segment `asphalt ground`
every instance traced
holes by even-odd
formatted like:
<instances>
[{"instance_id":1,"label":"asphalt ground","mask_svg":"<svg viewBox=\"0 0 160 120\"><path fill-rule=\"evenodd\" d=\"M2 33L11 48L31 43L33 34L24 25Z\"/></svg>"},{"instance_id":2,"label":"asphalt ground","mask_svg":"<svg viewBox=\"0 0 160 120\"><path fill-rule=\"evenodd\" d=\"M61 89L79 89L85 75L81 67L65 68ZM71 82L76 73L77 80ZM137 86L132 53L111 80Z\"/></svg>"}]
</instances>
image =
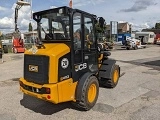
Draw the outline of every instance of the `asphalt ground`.
<instances>
[{"instance_id":1,"label":"asphalt ground","mask_svg":"<svg viewBox=\"0 0 160 120\"><path fill-rule=\"evenodd\" d=\"M109 57L117 60L117 64L121 66L121 72L123 75L120 79L118 84L116 88L110 89L100 88L99 98L96 105L91 110L86 112L80 111L72 107L70 103L64 103L56 105L27 95L23 95L19 90L18 79L23 76L23 54L5 54L3 57L3 63L0 63L0 120L51 120L55 119L62 120L98 120L96 119L103 120L160 120L160 68L159 64L160 56L160 46L151 45L144 49L134 50L127 50L116 47L116 49L111 51L112 55Z\"/></svg>"}]
</instances>

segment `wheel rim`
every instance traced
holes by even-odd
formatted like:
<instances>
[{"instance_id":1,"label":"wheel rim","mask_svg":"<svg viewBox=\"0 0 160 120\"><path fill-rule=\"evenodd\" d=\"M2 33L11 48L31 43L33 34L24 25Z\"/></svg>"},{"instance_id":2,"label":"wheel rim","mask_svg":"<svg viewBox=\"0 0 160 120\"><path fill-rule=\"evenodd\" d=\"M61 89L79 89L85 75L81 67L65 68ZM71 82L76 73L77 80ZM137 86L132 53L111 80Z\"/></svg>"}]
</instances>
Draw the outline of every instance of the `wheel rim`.
<instances>
[{"instance_id":1,"label":"wheel rim","mask_svg":"<svg viewBox=\"0 0 160 120\"><path fill-rule=\"evenodd\" d=\"M115 70L114 72L113 79L114 83L117 83L119 75L118 70Z\"/></svg>"},{"instance_id":2,"label":"wheel rim","mask_svg":"<svg viewBox=\"0 0 160 120\"><path fill-rule=\"evenodd\" d=\"M95 84L91 84L88 91L88 101L91 103L95 100L97 92L97 88Z\"/></svg>"}]
</instances>

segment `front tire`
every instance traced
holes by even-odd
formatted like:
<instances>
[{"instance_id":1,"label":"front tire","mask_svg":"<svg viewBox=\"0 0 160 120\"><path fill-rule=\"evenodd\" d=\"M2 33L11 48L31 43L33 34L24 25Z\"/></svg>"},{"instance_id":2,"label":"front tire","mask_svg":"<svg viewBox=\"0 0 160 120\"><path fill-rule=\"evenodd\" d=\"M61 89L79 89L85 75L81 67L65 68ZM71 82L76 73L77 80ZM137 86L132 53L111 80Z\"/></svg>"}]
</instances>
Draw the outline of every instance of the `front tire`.
<instances>
[{"instance_id":1,"label":"front tire","mask_svg":"<svg viewBox=\"0 0 160 120\"><path fill-rule=\"evenodd\" d=\"M119 66L115 64L113 67L112 72L111 70L111 74L112 78L108 80L104 80L106 79L102 80L103 82L103 86L107 88L115 88L118 83L119 77L120 77L119 72L120 72L119 67ZM102 77L102 79L103 79L103 78Z\"/></svg>"},{"instance_id":2,"label":"front tire","mask_svg":"<svg viewBox=\"0 0 160 120\"><path fill-rule=\"evenodd\" d=\"M78 108L82 110L87 111L91 109L96 103L98 98L99 92L99 84L98 79L94 76L89 76L91 77L87 78L83 84L80 84L83 86L77 86L80 88L76 89L81 91L76 91L78 92L76 93L80 95L79 99L73 104L73 105ZM83 81L78 81L81 82ZM81 90L80 89L81 87Z\"/></svg>"}]
</instances>

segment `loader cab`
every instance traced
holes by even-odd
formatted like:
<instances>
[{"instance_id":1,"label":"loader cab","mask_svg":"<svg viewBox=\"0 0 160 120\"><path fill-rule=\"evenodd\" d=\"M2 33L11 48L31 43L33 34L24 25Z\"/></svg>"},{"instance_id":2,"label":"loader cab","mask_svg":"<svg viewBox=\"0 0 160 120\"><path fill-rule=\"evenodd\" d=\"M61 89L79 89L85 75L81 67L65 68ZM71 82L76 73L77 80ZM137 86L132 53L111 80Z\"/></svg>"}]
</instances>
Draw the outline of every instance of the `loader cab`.
<instances>
[{"instance_id":1,"label":"loader cab","mask_svg":"<svg viewBox=\"0 0 160 120\"><path fill-rule=\"evenodd\" d=\"M78 80L83 74L89 71L90 72L96 73L98 70L98 62L97 43L95 33L95 22L96 16L77 9L72 9L68 7L59 7L61 8L57 8L44 11L35 13L33 15L34 20L37 22L38 37L40 42L39 41L39 45L43 45L45 43L49 43L47 44L54 43L63 43L70 47L70 52L67 56L68 61L64 59L64 64L62 65L64 68L69 65L70 69L67 70L68 71L68 75L71 76L72 75L73 80ZM61 70L66 73L66 70L65 71Z\"/></svg>"}]
</instances>

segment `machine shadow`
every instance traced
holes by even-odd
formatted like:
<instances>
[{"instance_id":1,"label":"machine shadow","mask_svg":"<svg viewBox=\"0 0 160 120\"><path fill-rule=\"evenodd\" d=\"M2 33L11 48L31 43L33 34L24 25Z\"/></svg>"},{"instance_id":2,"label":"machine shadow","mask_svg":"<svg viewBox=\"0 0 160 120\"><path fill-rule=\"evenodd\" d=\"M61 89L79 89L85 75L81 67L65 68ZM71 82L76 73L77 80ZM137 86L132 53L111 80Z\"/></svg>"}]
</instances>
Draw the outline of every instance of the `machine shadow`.
<instances>
[{"instance_id":1,"label":"machine shadow","mask_svg":"<svg viewBox=\"0 0 160 120\"><path fill-rule=\"evenodd\" d=\"M44 115L51 115L58 112L63 110L66 109L73 109L77 110L72 106L71 102L63 103L59 104L55 104L45 101L41 100L31 96L24 94L23 97L24 98L20 100L20 104L26 108L31 110L37 113L40 113Z\"/></svg>"}]
</instances>

